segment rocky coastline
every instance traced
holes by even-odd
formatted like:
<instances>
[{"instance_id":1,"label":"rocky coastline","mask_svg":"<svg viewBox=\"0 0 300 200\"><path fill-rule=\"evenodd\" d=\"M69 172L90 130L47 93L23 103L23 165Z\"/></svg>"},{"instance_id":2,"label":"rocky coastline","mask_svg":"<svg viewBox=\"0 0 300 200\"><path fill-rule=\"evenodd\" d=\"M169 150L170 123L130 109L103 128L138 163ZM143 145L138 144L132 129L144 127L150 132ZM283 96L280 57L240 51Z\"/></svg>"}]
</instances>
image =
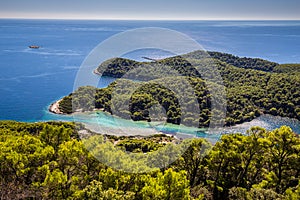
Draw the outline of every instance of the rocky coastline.
<instances>
[{"instance_id":1,"label":"rocky coastline","mask_svg":"<svg viewBox=\"0 0 300 200\"><path fill-rule=\"evenodd\" d=\"M61 99L51 104L49 108L49 111L55 114L64 114L61 110L60 112L59 106L59 102L60 104Z\"/></svg>"}]
</instances>

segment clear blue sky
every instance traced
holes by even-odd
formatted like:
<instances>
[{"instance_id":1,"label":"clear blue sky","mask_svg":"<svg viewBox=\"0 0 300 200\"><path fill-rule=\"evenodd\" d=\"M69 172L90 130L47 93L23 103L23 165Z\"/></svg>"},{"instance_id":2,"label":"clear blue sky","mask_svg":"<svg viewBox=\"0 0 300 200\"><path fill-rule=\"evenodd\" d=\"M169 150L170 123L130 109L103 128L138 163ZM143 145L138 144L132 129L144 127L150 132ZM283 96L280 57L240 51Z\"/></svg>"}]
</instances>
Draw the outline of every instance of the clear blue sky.
<instances>
[{"instance_id":1,"label":"clear blue sky","mask_svg":"<svg viewBox=\"0 0 300 200\"><path fill-rule=\"evenodd\" d=\"M0 18L47 18L92 19L300 19L300 0L0 0Z\"/></svg>"}]
</instances>

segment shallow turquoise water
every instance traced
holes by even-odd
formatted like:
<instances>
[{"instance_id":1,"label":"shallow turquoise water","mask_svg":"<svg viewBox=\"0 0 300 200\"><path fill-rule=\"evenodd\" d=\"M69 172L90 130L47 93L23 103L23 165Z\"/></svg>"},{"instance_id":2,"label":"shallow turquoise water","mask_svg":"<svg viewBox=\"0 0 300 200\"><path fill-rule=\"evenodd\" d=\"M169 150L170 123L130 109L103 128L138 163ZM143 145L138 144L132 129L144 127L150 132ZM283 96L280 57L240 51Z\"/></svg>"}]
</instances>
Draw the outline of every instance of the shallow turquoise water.
<instances>
[{"instance_id":1,"label":"shallow turquoise water","mask_svg":"<svg viewBox=\"0 0 300 200\"><path fill-rule=\"evenodd\" d=\"M284 125L290 126L294 132L300 134L300 121L293 119L279 117L275 117L270 115L264 115L257 118L250 122L245 123L231 127L222 128L215 130L201 129L183 126L184 125L178 125L170 124L162 122L135 122L131 120L127 120L116 117L104 112L95 112L85 113L70 115L57 115L49 112L45 109L45 115L42 121L54 120L73 121L85 123L86 127L94 131L102 134L125 135L144 135L148 136L159 132L164 133L175 135L179 138L190 137L199 137L211 139L216 140L223 134L232 133L244 133L250 128L254 126L258 126L266 128L268 130L272 130L280 127Z\"/></svg>"}]
</instances>

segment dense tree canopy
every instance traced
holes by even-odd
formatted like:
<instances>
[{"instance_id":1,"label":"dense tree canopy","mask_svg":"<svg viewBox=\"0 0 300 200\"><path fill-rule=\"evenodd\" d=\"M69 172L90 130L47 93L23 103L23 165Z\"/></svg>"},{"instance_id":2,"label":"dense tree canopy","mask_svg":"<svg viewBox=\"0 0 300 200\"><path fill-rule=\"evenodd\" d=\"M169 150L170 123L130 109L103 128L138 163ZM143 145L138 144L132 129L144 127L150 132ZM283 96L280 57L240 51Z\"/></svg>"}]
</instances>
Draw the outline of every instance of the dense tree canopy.
<instances>
[{"instance_id":1,"label":"dense tree canopy","mask_svg":"<svg viewBox=\"0 0 300 200\"><path fill-rule=\"evenodd\" d=\"M226 88L226 101L216 103L226 106L227 113L226 114L225 124L229 126L251 120L259 116L263 113L300 119L300 86L299 65L280 65L259 59L244 58L240 58L226 54L210 52L210 55L214 58L204 58L200 51L188 54L190 63L182 57L174 57L168 58L154 62L138 62L120 58L110 60L103 63L96 69L100 71L106 66L105 74L110 76L117 77L127 76L117 80L106 88L100 89L94 88L89 86L78 88L78 90L68 96L64 97L60 103L60 109L65 113L71 113L74 111L89 111L99 108L124 118L136 120L165 120L168 122L176 124L184 124L189 126L208 127L210 123L212 98L212 94L209 89L213 84L215 89L218 85L223 84ZM159 115L153 118L150 111L156 105L160 105L160 110L155 110ZM220 74L223 81L220 81L211 70L213 64ZM135 79L135 78L143 80L154 79L145 83L140 81L133 81L128 79ZM114 98L114 103L111 102L112 94L118 93L118 98ZM185 97L183 106L179 104L181 95ZM192 87L194 94L190 93L185 82ZM214 95L217 96L222 93L221 86ZM199 110L199 114L195 115L195 104ZM201 73L211 77L208 79L201 76ZM169 66L169 68L162 68L163 65ZM187 113L183 112L185 106ZM117 108L119 112L113 112ZM128 102L123 100L128 98Z\"/></svg>"},{"instance_id":2,"label":"dense tree canopy","mask_svg":"<svg viewBox=\"0 0 300 200\"><path fill-rule=\"evenodd\" d=\"M300 198L300 138L293 133L289 127L282 127L271 132L256 126L249 130L246 135L238 134L223 135L221 139L213 146L203 138L179 141L174 138L161 135L146 138L140 137L124 137L96 135L90 132L83 140L79 140L79 131L84 127L70 123L55 122L37 123L22 123L3 120L0 124L0 176L0 199L118 199L127 200L150 199L286 199L296 200ZM93 155L101 152L109 155L109 159L115 162L121 159L123 163L127 163L128 167L141 167L146 164L153 163L153 160L140 160L138 164L127 162L126 152L130 151L137 155L142 154L159 152L158 149L168 146L175 150L187 144L189 145L185 152L178 156L177 160L171 164L146 174L132 174L116 170L98 161ZM94 152L87 151L92 148Z\"/></svg>"}]
</instances>

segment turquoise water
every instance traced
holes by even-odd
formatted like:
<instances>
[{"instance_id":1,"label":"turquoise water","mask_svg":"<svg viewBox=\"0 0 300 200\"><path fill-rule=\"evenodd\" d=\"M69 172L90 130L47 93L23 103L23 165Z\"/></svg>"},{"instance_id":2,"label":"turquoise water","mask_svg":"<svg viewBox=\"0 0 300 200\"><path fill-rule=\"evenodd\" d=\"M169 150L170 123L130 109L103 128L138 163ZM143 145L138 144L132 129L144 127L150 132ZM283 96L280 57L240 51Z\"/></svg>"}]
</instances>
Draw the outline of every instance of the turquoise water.
<instances>
[{"instance_id":1,"label":"turquoise water","mask_svg":"<svg viewBox=\"0 0 300 200\"><path fill-rule=\"evenodd\" d=\"M256 126L263 127L268 130L272 130L280 127L284 125L291 127L294 132L300 134L300 121L294 119L286 118L275 116L267 115L263 115L249 122L234 126L230 127L221 128L216 130L200 129L189 127L170 124L162 122L136 122L115 117L107 113L99 111L97 112L84 113L72 115L57 115L50 113L45 109L45 118L41 121L57 120L83 122L87 127L93 131L104 134L123 135L142 135L146 136L151 135L157 133L165 133L174 135L179 138L190 137L200 137L217 140L222 134L233 133L245 133L250 127Z\"/></svg>"},{"instance_id":2,"label":"turquoise water","mask_svg":"<svg viewBox=\"0 0 300 200\"><path fill-rule=\"evenodd\" d=\"M201 137L218 138L218 135L209 135L205 133L205 130L201 130L196 128L188 127L180 125L175 125L162 122L146 122L144 121L136 122L115 117L107 113L99 111L98 112L80 113L72 115L61 115L59 116L45 111L46 120L58 120L82 122L86 125L86 127L93 131L104 134L121 135L142 135L146 136L158 133L166 133L174 135L178 137Z\"/></svg>"},{"instance_id":3,"label":"turquoise water","mask_svg":"<svg viewBox=\"0 0 300 200\"><path fill-rule=\"evenodd\" d=\"M148 27L159 27L173 29L184 33L198 41L205 49L230 53L241 56L258 57L281 63L300 63L300 21L93 21L49 20L0 20L0 98L0 120L36 121L55 120L74 120L69 116L59 116L48 113L47 108L51 103L72 92L76 74L82 62L92 49L101 42L117 33L135 28ZM108 127L110 132L115 125L113 121L127 128L132 127L136 128L131 132L137 132L138 128L143 128L175 134L179 129L188 134L204 137L203 132L184 127L177 127L172 125L134 124L130 122L121 121L105 114L94 115L83 116L79 121L84 121L94 127L98 124ZM262 121L272 122L269 128L276 128L283 121L279 119L269 119L261 118ZM109 78L100 79L99 87L106 87L113 79ZM143 56L153 57L164 57L161 53L143 52ZM126 55L133 59L141 60L141 53ZM29 49L28 45L40 45L41 49ZM285 120L283 124L294 125L294 121ZM300 126L296 123L293 129L298 130Z\"/></svg>"}]
</instances>

